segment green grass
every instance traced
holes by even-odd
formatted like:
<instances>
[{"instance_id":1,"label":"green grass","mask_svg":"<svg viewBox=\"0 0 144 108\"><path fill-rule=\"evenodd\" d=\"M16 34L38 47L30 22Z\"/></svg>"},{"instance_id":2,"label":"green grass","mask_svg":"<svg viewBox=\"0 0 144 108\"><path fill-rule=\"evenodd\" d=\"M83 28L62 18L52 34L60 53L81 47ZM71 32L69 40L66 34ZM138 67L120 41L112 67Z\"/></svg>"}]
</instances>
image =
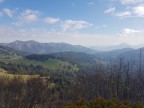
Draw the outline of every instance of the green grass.
<instances>
[{"instance_id":1,"label":"green grass","mask_svg":"<svg viewBox=\"0 0 144 108\"><path fill-rule=\"evenodd\" d=\"M57 59L50 59L46 61L40 61L30 60L22 58L17 58L13 59L12 57L12 59L0 58L0 61L7 63L21 64L30 65L38 66L38 65L42 66L47 69L49 70L56 71L71 72L77 72L79 70L77 66L73 65L70 63L66 61L62 61Z\"/></svg>"}]
</instances>

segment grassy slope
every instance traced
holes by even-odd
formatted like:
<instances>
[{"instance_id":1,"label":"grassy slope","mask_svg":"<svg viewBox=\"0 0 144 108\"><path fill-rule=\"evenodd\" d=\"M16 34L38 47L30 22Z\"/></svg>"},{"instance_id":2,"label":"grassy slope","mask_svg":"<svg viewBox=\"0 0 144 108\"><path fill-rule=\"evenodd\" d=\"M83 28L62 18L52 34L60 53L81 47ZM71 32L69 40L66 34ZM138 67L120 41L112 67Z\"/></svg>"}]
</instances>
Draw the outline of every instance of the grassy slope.
<instances>
[{"instance_id":1,"label":"grassy slope","mask_svg":"<svg viewBox=\"0 0 144 108\"><path fill-rule=\"evenodd\" d=\"M39 75L20 75L8 74L9 73L5 70L0 68L0 80L4 79L11 80L14 78L20 78L25 81L26 80L30 79L31 78L39 77Z\"/></svg>"},{"instance_id":2,"label":"grassy slope","mask_svg":"<svg viewBox=\"0 0 144 108\"><path fill-rule=\"evenodd\" d=\"M16 78L20 80L19 81L23 82L24 83L25 83L29 80L34 78L38 78L43 79L44 82L45 80L45 78L51 78L49 77L42 77L39 75L22 75L10 74L5 70L0 68L0 81L4 81L5 83L5 84L10 82ZM48 87L50 88L54 88L55 87L55 83L52 83L50 82Z\"/></svg>"},{"instance_id":3,"label":"grassy slope","mask_svg":"<svg viewBox=\"0 0 144 108\"><path fill-rule=\"evenodd\" d=\"M66 61L56 60L58 59L52 59L45 61L38 61L25 59L21 58L13 59L0 58L0 61L7 63L23 64L29 65L33 64L32 65L36 66L40 65L49 70L56 71L72 72L74 72L78 71L78 70L77 66L75 66L70 63Z\"/></svg>"}]
</instances>

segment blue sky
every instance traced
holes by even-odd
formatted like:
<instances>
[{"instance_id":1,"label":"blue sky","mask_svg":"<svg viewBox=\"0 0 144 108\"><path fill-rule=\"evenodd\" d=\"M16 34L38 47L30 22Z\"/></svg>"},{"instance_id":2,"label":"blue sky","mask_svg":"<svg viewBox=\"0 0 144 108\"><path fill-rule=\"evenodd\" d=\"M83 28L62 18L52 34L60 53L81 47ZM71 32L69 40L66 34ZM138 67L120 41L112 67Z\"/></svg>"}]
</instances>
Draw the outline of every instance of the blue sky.
<instances>
[{"instance_id":1,"label":"blue sky","mask_svg":"<svg viewBox=\"0 0 144 108\"><path fill-rule=\"evenodd\" d=\"M99 46L106 45L112 45L119 44L124 42L130 44L144 44L144 0L0 0L0 38L1 38L0 42L10 42L16 40L35 40L41 42L64 42L72 44L78 44L86 46L101 45Z\"/></svg>"}]
</instances>

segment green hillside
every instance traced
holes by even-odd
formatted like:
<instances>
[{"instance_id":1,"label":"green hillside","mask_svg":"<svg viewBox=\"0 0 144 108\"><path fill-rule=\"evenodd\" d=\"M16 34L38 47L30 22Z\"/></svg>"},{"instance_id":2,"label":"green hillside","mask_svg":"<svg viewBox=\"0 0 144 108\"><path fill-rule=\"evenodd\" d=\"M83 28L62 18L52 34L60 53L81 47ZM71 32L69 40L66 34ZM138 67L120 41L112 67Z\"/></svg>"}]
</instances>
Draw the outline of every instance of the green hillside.
<instances>
[{"instance_id":1,"label":"green hillside","mask_svg":"<svg viewBox=\"0 0 144 108\"><path fill-rule=\"evenodd\" d=\"M29 59L20 58L12 59L0 58L0 60L1 64L4 63L3 66L1 65L1 67L6 69L7 67L5 65L6 63L8 67L9 66L8 68L12 67L13 68L15 67L18 68L17 70L21 71L24 66L26 69L30 67L33 67L32 69L30 68L29 70L33 71L33 69L34 68L36 67L34 70L38 71L39 69L36 69L40 67L40 70L40 71L51 72L77 72L79 70L77 66L72 64L67 61L64 61L56 59L51 59L44 61L28 60ZM12 69L15 70L16 70L16 69ZM12 70L11 68L10 70ZM23 70L25 70L24 68ZM6 67L3 67L4 66ZM20 68L22 69L19 69Z\"/></svg>"}]
</instances>

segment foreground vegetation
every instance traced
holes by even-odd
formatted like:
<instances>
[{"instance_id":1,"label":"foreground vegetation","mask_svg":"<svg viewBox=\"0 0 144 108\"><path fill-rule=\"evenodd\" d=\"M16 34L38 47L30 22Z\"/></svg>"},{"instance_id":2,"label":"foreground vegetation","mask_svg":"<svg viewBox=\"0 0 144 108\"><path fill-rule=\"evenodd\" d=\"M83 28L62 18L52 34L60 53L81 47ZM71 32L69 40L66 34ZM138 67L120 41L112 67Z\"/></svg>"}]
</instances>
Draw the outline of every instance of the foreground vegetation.
<instances>
[{"instance_id":1,"label":"foreground vegetation","mask_svg":"<svg viewBox=\"0 0 144 108\"><path fill-rule=\"evenodd\" d=\"M63 106L65 108L143 108L144 106L143 104L139 102L133 103L131 103L127 101L120 101L116 99L111 99L107 100L103 98L100 97L93 100L89 101L88 101L84 99L77 100L76 102L70 102Z\"/></svg>"},{"instance_id":2,"label":"foreground vegetation","mask_svg":"<svg viewBox=\"0 0 144 108\"><path fill-rule=\"evenodd\" d=\"M18 75L8 74L5 70L1 69L0 70L0 96L0 108L143 108L144 106L142 102L136 101L134 102L126 100L119 100L115 98L107 99L105 99L101 97L97 97L90 99L87 98L81 95L84 92L86 96L90 92L86 91L78 91L78 86L75 86L73 89L68 87L71 87L67 85L66 86L62 83L52 83L52 80L48 77L42 77L34 75L33 76L29 75ZM82 89L84 88L79 87Z\"/></svg>"},{"instance_id":3,"label":"foreground vegetation","mask_svg":"<svg viewBox=\"0 0 144 108\"><path fill-rule=\"evenodd\" d=\"M0 67L0 108L143 108L144 98L144 64L142 54L140 53L138 59L129 59L122 57L112 60L108 62L102 62L99 60L93 60L94 57L83 54L83 56L77 55L73 53L61 53L63 54L49 55L32 55L25 58L17 58L11 59L5 58L1 58Z\"/></svg>"},{"instance_id":4,"label":"foreground vegetation","mask_svg":"<svg viewBox=\"0 0 144 108\"><path fill-rule=\"evenodd\" d=\"M53 90L54 92L54 85L50 82L48 77L42 77L34 75L18 75L8 74L3 70L1 70L0 75L0 108L33 108L37 107L40 108L44 108L51 107L51 102L56 97L56 93L52 93ZM49 101L50 103L48 103Z\"/></svg>"}]
</instances>

